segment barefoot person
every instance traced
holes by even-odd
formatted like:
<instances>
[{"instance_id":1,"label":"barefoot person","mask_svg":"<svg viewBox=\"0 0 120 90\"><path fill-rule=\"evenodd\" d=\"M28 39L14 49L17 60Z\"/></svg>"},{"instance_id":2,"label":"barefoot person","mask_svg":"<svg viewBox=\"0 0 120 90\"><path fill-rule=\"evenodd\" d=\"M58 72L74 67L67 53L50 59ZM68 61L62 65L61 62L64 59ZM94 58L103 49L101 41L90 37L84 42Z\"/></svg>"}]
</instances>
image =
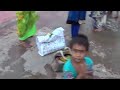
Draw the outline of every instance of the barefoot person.
<instances>
[{"instance_id":1,"label":"barefoot person","mask_svg":"<svg viewBox=\"0 0 120 90\"><path fill-rule=\"evenodd\" d=\"M89 16L94 20L93 31L102 31L102 27L106 24L107 16L107 11L91 11L91 14Z\"/></svg>"},{"instance_id":2,"label":"barefoot person","mask_svg":"<svg viewBox=\"0 0 120 90\"><path fill-rule=\"evenodd\" d=\"M85 24L86 16L86 11L69 11L68 15L67 24L71 24L71 34L72 38L78 36L80 28L81 23L82 24Z\"/></svg>"},{"instance_id":3,"label":"barefoot person","mask_svg":"<svg viewBox=\"0 0 120 90\"><path fill-rule=\"evenodd\" d=\"M111 15L112 15L113 18L117 20L119 18L119 14L120 12L118 11L112 11Z\"/></svg>"},{"instance_id":4,"label":"barefoot person","mask_svg":"<svg viewBox=\"0 0 120 90\"><path fill-rule=\"evenodd\" d=\"M20 41L20 45L22 45L24 47L28 48L32 46L33 45L28 44L27 42L28 38L29 38L36 34L36 21L38 20L38 16L36 12L34 11L18 11L16 12L17 20L17 33Z\"/></svg>"}]
</instances>

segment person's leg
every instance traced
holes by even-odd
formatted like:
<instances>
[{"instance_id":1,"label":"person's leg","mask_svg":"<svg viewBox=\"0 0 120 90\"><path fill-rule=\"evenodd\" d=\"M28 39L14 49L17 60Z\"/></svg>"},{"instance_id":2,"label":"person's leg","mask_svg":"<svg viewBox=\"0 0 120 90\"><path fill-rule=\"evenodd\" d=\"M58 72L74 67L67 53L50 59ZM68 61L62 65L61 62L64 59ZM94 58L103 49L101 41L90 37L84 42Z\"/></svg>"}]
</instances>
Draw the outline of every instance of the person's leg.
<instances>
[{"instance_id":1,"label":"person's leg","mask_svg":"<svg viewBox=\"0 0 120 90\"><path fill-rule=\"evenodd\" d=\"M79 16L80 16L79 18L80 20L79 19L79 24L85 24L86 16L86 11L80 11Z\"/></svg>"},{"instance_id":2,"label":"person's leg","mask_svg":"<svg viewBox=\"0 0 120 90\"><path fill-rule=\"evenodd\" d=\"M71 30L72 38L78 36L79 32L80 26L79 24L71 24Z\"/></svg>"},{"instance_id":3,"label":"person's leg","mask_svg":"<svg viewBox=\"0 0 120 90\"><path fill-rule=\"evenodd\" d=\"M116 11L116 15L114 15L114 19L117 20L118 18L118 11ZM114 13L115 13L115 12L114 11Z\"/></svg>"},{"instance_id":4,"label":"person's leg","mask_svg":"<svg viewBox=\"0 0 120 90\"><path fill-rule=\"evenodd\" d=\"M34 45L30 44L31 43L27 40L23 40L25 41L20 40L20 46L21 46L25 48L30 48Z\"/></svg>"},{"instance_id":5,"label":"person's leg","mask_svg":"<svg viewBox=\"0 0 120 90\"><path fill-rule=\"evenodd\" d=\"M119 11L117 11L116 19L117 18L119 17Z\"/></svg>"},{"instance_id":6,"label":"person's leg","mask_svg":"<svg viewBox=\"0 0 120 90\"><path fill-rule=\"evenodd\" d=\"M97 32L95 31L101 31L100 27L101 27L100 23L101 25L101 18L95 18L94 16L93 20L94 19L93 31Z\"/></svg>"},{"instance_id":7,"label":"person's leg","mask_svg":"<svg viewBox=\"0 0 120 90\"><path fill-rule=\"evenodd\" d=\"M120 11L118 11L118 21L120 21Z\"/></svg>"},{"instance_id":8,"label":"person's leg","mask_svg":"<svg viewBox=\"0 0 120 90\"><path fill-rule=\"evenodd\" d=\"M112 14L112 18L117 19L117 11L113 11Z\"/></svg>"},{"instance_id":9,"label":"person's leg","mask_svg":"<svg viewBox=\"0 0 120 90\"><path fill-rule=\"evenodd\" d=\"M97 20L94 16L93 21L94 19L93 29L98 29L97 26Z\"/></svg>"},{"instance_id":10,"label":"person's leg","mask_svg":"<svg viewBox=\"0 0 120 90\"><path fill-rule=\"evenodd\" d=\"M112 11L107 11L107 13L106 13L108 18L111 18L112 16Z\"/></svg>"},{"instance_id":11,"label":"person's leg","mask_svg":"<svg viewBox=\"0 0 120 90\"><path fill-rule=\"evenodd\" d=\"M101 19L102 26L105 26L106 24L107 19L107 15L104 15Z\"/></svg>"}]
</instances>

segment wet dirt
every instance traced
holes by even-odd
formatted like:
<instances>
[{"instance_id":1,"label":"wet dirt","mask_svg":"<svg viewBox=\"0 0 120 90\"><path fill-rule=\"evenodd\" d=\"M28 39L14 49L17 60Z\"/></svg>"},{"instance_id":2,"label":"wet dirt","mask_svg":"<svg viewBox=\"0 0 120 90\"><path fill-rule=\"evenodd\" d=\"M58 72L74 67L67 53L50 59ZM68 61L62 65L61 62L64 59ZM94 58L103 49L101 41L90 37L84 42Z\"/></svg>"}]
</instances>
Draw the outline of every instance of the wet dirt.
<instances>
[{"instance_id":1,"label":"wet dirt","mask_svg":"<svg viewBox=\"0 0 120 90\"><path fill-rule=\"evenodd\" d=\"M19 59L21 55L22 55L26 52L26 48L24 48L18 45L13 45L8 52L8 54L10 58L10 59L4 62L3 62L2 66L4 67L9 65Z\"/></svg>"}]
</instances>

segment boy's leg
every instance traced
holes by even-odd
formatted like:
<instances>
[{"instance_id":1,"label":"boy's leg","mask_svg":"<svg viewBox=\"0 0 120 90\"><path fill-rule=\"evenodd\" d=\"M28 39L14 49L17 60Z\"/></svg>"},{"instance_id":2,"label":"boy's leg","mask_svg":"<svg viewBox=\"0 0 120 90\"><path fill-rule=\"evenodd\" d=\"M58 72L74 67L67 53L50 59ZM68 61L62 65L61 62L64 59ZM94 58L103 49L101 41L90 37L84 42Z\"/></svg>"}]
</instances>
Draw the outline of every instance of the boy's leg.
<instances>
[{"instance_id":1,"label":"boy's leg","mask_svg":"<svg viewBox=\"0 0 120 90\"><path fill-rule=\"evenodd\" d=\"M72 38L78 36L79 32L80 26L79 24L72 24L71 26L71 30Z\"/></svg>"}]
</instances>

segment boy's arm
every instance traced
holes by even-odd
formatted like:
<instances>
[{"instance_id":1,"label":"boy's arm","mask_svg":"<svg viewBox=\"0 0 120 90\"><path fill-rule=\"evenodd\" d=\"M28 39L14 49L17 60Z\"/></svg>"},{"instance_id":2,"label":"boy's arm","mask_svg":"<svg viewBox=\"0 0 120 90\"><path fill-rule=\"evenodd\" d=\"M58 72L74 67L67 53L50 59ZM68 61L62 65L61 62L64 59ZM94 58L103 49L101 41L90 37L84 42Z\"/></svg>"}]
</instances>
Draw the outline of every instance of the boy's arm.
<instances>
[{"instance_id":1,"label":"boy's arm","mask_svg":"<svg viewBox=\"0 0 120 90\"><path fill-rule=\"evenodd\" d=\"M92 79L93 77L93 71L89 71L86 73L86 77L84 78L88 79Z\"/></svg>"},{"instance_id":2,"label":"boy's arm","mask_svg":"<svg viewBox=\"0 0 120 90\"><path fill-rule=\"evenodd\" d=\"M93 67L94 63L92 59L89 57L88 58L89 62L88 67L86 74L86 78L88 79L92 79L93 77L93 70L94 72Z\"/></svg>"},{"instance_id":3,"label":"boy's arm","mask_svg":"<svg viewBox=\"0 0 120 90\"><path fill-rule=\"evenodd\" d=\"M92 79L93 77L93 61L89 66L89 70L87 70L86 75L87 80L88 79Z\"/></svg>"},{"instance_id":4,"label":"boy's arm","mask_svg":"<svg viewBox=\"0 0 120 90\"><path fill-rule=\"evenodd\" d=\"M78 76L77 75L76 79L85 79L87 74L86 71L87 73L87 68L85 64L83 64L79 67Z\"/></svg>"},{"instance_id":5,"label":"boy's arm","mask_svg":"<svg viewBox=\"0 0 120 90\"><path fill-rule=\"evenodd\" d=\"M78 77L77 75L76 79L92 79L93 75L93 71L89 71L85 73L82 73L78 74Z\"/></svg>"}]
</instances>

